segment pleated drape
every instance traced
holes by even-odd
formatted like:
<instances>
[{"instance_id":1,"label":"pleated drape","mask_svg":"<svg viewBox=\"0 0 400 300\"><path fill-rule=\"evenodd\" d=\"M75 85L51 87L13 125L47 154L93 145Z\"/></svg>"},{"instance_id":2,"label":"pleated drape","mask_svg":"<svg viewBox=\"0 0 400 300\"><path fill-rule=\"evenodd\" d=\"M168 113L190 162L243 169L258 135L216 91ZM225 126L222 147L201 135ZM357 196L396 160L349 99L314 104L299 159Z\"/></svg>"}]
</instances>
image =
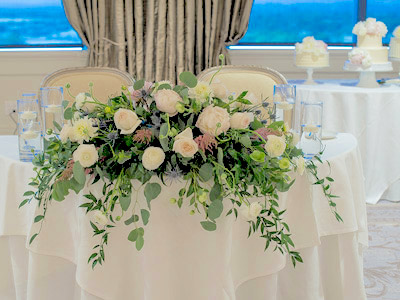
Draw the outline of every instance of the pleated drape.
<instances>
[{"instance_id":1,"label":"pleated drape","mask_svg":"<svg viewBox=\"0 0 400 300\"><path fill-rule=\"evenodd\" d=\"M136 78L142 78L150 81L169 80L175 83L180 72L186 70L198 73L217 64L219 54L224 53L229 63L226 46L237 43L246 32L253 0L101 0L63 0L66 15L74 29L78 32L83 42L89 49L89 66L108 66L127 71Z\"/></svg>"}]
</instances>

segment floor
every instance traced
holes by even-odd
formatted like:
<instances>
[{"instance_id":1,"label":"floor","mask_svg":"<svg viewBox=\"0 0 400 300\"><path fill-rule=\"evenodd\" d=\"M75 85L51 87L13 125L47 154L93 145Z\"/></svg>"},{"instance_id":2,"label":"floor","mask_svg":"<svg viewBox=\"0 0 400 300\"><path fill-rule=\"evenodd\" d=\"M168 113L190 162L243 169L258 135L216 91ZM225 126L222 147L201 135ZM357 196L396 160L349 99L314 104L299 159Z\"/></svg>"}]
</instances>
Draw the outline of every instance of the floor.
<instances>
[{"instance_id":1,"label":"floor","mask_svg":"<svg viewBox=\"0 0 400 300\"><path fill-rule=\"evenodd\" d=\"M364 251L364 278L368 300L400 300L400 203L394 203L386 201L380 201L377 205L367 205L369 234L369 248Z\"/></svg>"}]
</instances>

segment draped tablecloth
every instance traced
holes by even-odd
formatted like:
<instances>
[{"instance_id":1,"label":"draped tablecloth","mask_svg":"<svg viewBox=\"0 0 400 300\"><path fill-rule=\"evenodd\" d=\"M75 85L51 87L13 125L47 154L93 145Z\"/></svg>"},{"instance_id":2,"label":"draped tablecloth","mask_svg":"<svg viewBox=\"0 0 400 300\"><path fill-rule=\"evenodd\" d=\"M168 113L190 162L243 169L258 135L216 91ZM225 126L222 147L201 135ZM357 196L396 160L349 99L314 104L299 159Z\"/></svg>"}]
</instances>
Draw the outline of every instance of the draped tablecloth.
<instances>
[{"instance_id":1,"label":"draped tablecloth","mask_svg":"<svg viewBox=\"0 0 400 300\"><path fill-rule=\"evenodd\" d=\"M376 204L381 198L393 201L400 201L400 121L399 117L400 109L400 87L394 85L377 88L362 88L351 86L356 82L348 81L319 81L323 84L313 85L297 85L297 96L300 101L320 101L324 102L323 121L323 130L352 133L358 140L364 171L366 191L366 202Z\"/></svg>"},{"instance_id":2,"label":"draped tablecloth","mask_svg":"<svg viewBox=\"0 0 400 300\"><path fill-rule=\"evenodd\" d=\"M327 163L318 166L321 176L330 174L335 180L332 186L334 194L341 196L336 200L338 210L345 223L338 223L332 214L320 187L310 185L306 175L296 177L296 181L289 192L280 195L280 208L287 208L284 218L291 228L293 241L305 261L294 269L289 259L271 248L264 252L264 241L255 235L247 238L248 224L240 218L235 221L233 216L219 219L217 231L207 232L200 227L201 216L191 216L186 206L181 209L169 203L170 197L175 196L179 183L163 188L161 195L153 200L150 221L145 230L145 246L139 253L127 238L131 227L122 225L112 229L106 249L105 263L92 270L87 260L98 238L92 236L88 215L77 206L84 201L82 195L89 190L95 193L99 191L95 186L87 187L79 195L71 194L61 203L54 202L50 205L40 234L30 246L25 239L36 232L38 224L31 226L36 206L35 202L24 208L18 209L24 191L28 189L29 177L33 175L30 164L16 161L17 146L15 137L0 137L0 299L59 300L217 300L313 300L366 299L363 282L362 251L368 242L364 191L361 162L356 140L351 134L340 134L336 140L326 141L325 159L330 162L331 170ZM145 206L143 195L139 191L140 203Z\"/></svg>"}]
</instances>

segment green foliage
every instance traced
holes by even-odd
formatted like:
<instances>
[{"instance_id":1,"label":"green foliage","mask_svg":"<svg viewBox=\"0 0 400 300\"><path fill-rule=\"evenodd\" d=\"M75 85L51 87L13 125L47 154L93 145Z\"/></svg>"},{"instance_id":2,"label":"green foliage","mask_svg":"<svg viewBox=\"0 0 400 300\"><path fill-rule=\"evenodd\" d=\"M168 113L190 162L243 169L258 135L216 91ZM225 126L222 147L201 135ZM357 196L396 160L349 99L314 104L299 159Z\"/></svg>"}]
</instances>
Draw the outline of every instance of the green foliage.
<instances>
[{"instance_id":1,"label":"green foliage","mask_svg":"<svg viewBox=\"0 0 400 300\"><path fill-rule=\"evenodd\" d=\"M197 79L195 75L194 77L194 74L188 71L184 71L186 72L182 72L179 76L179 79L186 85L190 88L194 88L197 84Z\"/></svg>"},{"instance_id":2,"label":"green foliage","mask_svg":"<svg viewBox=\"0 0 400 300\"><path fill-rule=\"evenodd\" d=\"M157 198L161 191L161 186L157 183L147 183L144 190L144 194L146 198L147 202L149 208L151 208L150 203L150 201L155 199L156 198Z\"/></svg>"}]
</instances>

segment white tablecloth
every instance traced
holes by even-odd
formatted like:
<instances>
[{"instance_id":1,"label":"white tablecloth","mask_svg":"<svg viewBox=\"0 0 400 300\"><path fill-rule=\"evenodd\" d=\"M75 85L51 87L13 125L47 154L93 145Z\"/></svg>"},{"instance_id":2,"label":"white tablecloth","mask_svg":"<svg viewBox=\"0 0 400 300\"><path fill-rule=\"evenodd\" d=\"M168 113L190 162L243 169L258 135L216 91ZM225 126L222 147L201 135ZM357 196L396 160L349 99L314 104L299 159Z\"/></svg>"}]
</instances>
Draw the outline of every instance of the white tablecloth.
<instances>
[{"instance_id":1,"label":"white tablecloth","mask_svg":"<svg viewBox=\"0 0 400 300\"><path fill-rule=\"evenodd\" d=\"M284 218L291 228L293 241L305 260L294 269L289 261L278 252L264 251L262 239L255 237L247 238L248 224L240 219L222 218L218 223L218 231L206 232L200 226L198 216L190 216L185 208L179 210L167 201L177 191L176 187L164 188L161 196L153 201L150 222L146 227L144 247L139 253L126 238L131 228L123 225L112 230L106 250L106 263L93 269L86 262L96 242L83 209L76 209L83 195L70 195L61 203L54 203L50 206L41 233L27 251L24 247L26 237L37 231L36 227L30 227L35 204L18 210L18 206L27 187L28 179L32 174L31 165L15 161L17 147L15 137L0 137L0 266L0 299L59 300L161 300L262 300L313 300L366 299L363 282L362 265L362 248L368 244L364 191L361 163L356 140L350 134L340 134L336 140L327 141L326 155L332 166L332 175L336 180L333 186L333 192L341 196L337 200L338 210L345 221L339 224L333 216L319 187L309 185L306 176L298 177L290 192L280 196L281 208L288 208ZM327 174L329 170L326 164L319 167L321 174Z\"/></svg>"},{"instance_id":2,"label":"white tablecloth","mask_svg":"<svg viewBox=\"0 0 400 300\"><path fill-rule=\"evenodd\" d=\"M324 105L323 124L323 129L339 132L348 132L354 135L358 141L363 164L366 190L366 202L375 204L382 198L393 201L400 201L400 117L400 87L394 86L368 89L352 86L355 81L343 81L341 82L328 81L318 85L297 85L297 91L298 99L302 101L323 101Z\"/></svg>"}]
</instances>

